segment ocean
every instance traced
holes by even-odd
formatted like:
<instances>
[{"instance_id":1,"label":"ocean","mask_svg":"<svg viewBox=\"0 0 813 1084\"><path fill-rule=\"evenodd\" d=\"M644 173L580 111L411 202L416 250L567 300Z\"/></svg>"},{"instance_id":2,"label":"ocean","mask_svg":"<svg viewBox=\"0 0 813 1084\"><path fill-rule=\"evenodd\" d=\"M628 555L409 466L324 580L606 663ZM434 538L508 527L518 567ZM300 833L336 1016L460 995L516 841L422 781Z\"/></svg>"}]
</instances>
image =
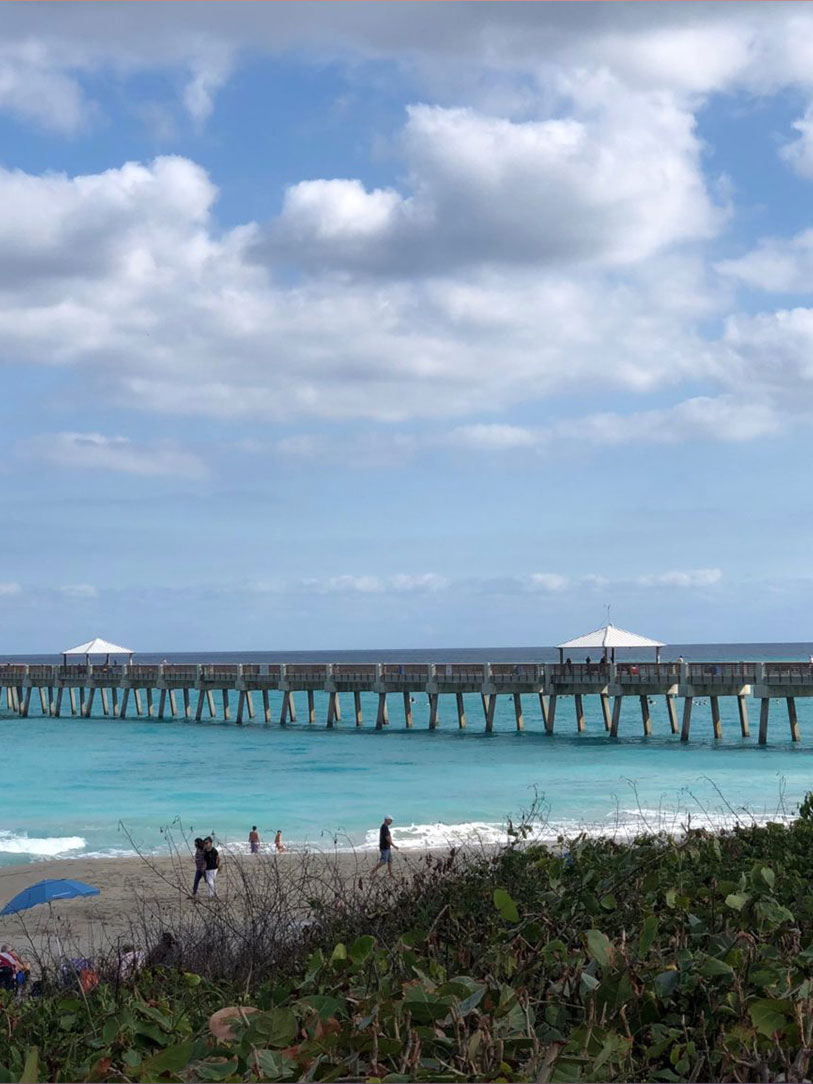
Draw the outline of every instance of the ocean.
<instances>
[{"instance_id":1,"label":"ocean","mask_svg":"<svg viewBox=\"0 0 813 1084\"><path fill-rule=\"evenodd\" d=\"M801 741L791 743L784 703L772 704L768 746L741 737L734 698L721 698L723 739L714 742L708 701L696 700L689 745L670 733L663 698L652 704L652 737L643 737L637 698L625 702L619 737L610 741L605 733L597 697L585 697L585 732L577 733L571 698L559 700L555 735L544 734L537 697L524 696L525 732L516 733L512 698L500 697L492 734L484 734L480 695L465 696L468 730L458 731L454 696L440 697L440 729L429 732L427 697L415 696L413 731L404 729L400 698L392 697L389 728L375 732L376 695L362 695L365 728L358 730L351 720L352 697L347 693L342 726L326 730L327 695L316 693L317 724L309 727L301 693L298 722L285 729L257 718L240 726L222 721L41 717L36 693L27 720L1 709L3 799L0 805L0 866L46 858L130 855L140 851L159 853L193 835L214 833L222 845L241 849L253 824L267 842L279 827L289 847L375 849L381 818L393 816L393 840L404 849L467 841L495 842L506 839L507 824L534 808L534 833L545 840L582 831L628 835L647 829L679 830L684 823L707 827L791 816L813 782L813 699L797 699ZM558 653L546 647L454 650L189 654L166 655L168 662L555 661ZM663 660L808 660L813 644L671 645ZM0 661L58 662L56 656L5 656ZM272 717L278 720L282 694L271 693ZM756 702L750 701L753 735L757 719ZM160 656L139 655L135 661L162 661Z\"/></svg>"}]
</instances>

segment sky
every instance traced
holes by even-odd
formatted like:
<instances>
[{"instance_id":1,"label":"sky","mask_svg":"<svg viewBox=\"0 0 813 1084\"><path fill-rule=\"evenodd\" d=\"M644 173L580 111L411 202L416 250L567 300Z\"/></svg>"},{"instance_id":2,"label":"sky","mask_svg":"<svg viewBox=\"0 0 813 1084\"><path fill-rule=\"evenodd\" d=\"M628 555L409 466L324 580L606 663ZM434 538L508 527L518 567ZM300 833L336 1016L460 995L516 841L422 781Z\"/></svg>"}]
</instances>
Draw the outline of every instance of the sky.
<instances>
[{"instance_id":1,"label":"sky","mask_svg":"<svg viewBox=\"0 0 813 1084\"><path fill-rule=\"evenodd\" d=\"M667 642L813 641L813 6L806 4L471 3L68 3L0 5L0 653L55 652L98 635L143 652L549 645L612 622Z\"/></svg>"}]
</instances>

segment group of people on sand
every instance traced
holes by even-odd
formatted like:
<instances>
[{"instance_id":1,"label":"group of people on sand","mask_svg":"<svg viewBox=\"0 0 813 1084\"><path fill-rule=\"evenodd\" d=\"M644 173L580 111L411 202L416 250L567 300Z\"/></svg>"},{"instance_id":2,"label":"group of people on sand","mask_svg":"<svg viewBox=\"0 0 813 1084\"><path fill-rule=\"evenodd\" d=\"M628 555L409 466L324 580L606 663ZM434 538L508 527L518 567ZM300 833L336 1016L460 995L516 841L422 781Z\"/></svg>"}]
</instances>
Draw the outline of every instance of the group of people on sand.
<instances>
[{"instance_id":1,"label":"group of people on sand","mask_svg":"<svg viewBox=\"0 0 813 1084\"><path fill-rule=\"evenodd\" d=\"M203 838L198 837L194 840L195 850L194 856L195 866L195 873L193 885L189 898L197 900L198 890L201 881L205 881L208 899L217 898L217 875L222 863L220 853L214 845L213 836L208 836ZM261 847L261 840L256 824L251 830L248 837L249 846L251 854L259 854ZM286 848L282 840L282 830L277 829L274 841L274 848L276 852L284 852Z\"/></svg>"},{"instance_id":2,"label":"group of people on sand","mask_svg":"<svg viewBox=\"0 0 813 1084\"><path fill-rule=\"evenodd\" d=\"M248 838L249 847L252 854L260 853L262 842L256 825L251 828ZM275 852L284 852L286 848L283 842L281 830L277 828L273 844Z\"/></svg>"},{"instance_id":3,"label":"group of people on sand","mask_svg":"<svg viewBox=\"0 0 813 1084\"><path fill-rule=\"evenodd\" d=\"M214 845L212 836L195 838L195 878L189 899L197 899L198 889L201 881L205 881L209 899L217 897L216 879L221 865L220 853ZM387 867L388 875L392 877L392 851L400 849L393 842L390 827L393 821L391 816L386 816L379 829L379 861L370 873L371 880L383 867ZM247 838L251 854L260 854L262 842L257 826L253 825ZM284 852L286 848L283 842L281 829L277 829L273 845L275 853Z\"/></svg>"}]
</instances>

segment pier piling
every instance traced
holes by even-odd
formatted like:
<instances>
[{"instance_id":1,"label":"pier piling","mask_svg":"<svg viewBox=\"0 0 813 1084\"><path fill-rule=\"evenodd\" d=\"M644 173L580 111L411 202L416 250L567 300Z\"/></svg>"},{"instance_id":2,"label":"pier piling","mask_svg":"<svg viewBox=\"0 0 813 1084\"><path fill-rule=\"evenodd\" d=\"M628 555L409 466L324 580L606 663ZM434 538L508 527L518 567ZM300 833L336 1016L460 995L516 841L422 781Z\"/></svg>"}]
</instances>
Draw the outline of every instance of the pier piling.
<instances>
[{"instance_id":1,"label":"pier piling","mask_svg":"<svg viewBox=\"0 0 813 1084\"><path fill-rule=\"evenodd\" d=\"M676 735L678 732L678 726L675 702L675 696L668 693L665 697L666 704L671 733Z\"/></svg>"},{"instance_id":2,"label":"pier piling","mask_svg":"<svg viewBox=\"0 0 813 1084\"><path fill-rule=\"evenodd\" d=\"M648 695L640 695L639 699L641 711L644 736L651 736L651 719L649 701Z\"/></svg>"},{"instance_id":3,"label":"pier piling","mask_svg":"<svg viewBox=\"0 0 813 1084\"><path fill-rule=\"evenodd\" d=\"M690 733L691 716L692 712L693 696L686 696L684 699L682 726L680 738L681 742L688 742Z\"/></svg>"},{"instance_id":4,"label":"pier piling","mask_svg":"<svg viewBox=\"0 0 813 1084\"><path fill-rule=\"evenodd\" d=\"M719 697L712 695L710 698L711 711L714 739L721 739L722 735L720 715L719 704Z\"/></svg>"},{"instance_id":5,"label":"pier piling","mask_svg":"<svg viewBox=\"0 0 813 1084\"><path fill-rule=\"evenodd\" d=\"M786 698L791 739L794 743L799 741L799 733L796 706L794 697L789 697Z\"/></svg>"},{"instance_id":6,"label":"pier piling","mask_svg":"<svg viewBox=\"0 0 813 1084\"><path fill-rule=\"evenodd\" d=\"M581 694L574 694L574 704L577 728L577 732L582 733L585 728L585 721L583 705L583 699Z\"/></svg>"},{"instance_id":7,"label":"pier piling","mask_svg":"<svg viewBox=\"0 0 813 1084\"><path fill-rule=\"evenodd\" d=\"M761 697L759 733L758 741L761 746L767 743L767 736L769 715L770 701L769 697Z\"/></svg>"}]
</instances>

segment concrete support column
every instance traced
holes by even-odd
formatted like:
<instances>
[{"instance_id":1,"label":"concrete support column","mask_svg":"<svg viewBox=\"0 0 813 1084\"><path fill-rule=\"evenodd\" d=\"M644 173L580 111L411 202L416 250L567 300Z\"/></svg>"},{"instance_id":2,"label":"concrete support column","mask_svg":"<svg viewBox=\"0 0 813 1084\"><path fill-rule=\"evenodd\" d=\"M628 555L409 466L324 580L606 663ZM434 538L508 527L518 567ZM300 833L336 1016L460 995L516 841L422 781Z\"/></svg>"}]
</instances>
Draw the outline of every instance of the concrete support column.
<instances>
[{"instance_id":1,"label":"concrete support column","mask_svg":"<svg viewBox=\"0 0 813 1084\"><path fill-rule=\"evenodd\" d=\"M438 726L438 705L439 693L428 693L429 703L429 730L435 730Z\"/></svg>"},{"instance_id":2,"label":"concrete support column","mask_svg":"<svg viewBox=\"0 0 813 1084\"><path fill-rule=\"evenodd\" d=\"M147 687L146 692L147 714L150 718L154 717L153 692L152 687Z\"/></svg>"},{"instance_id":3,"label":"concrete support column","mask_svg":"<svg viewBox=\"0 0 813 1084\"><path fill-rule=\"evenodd\" d=\"M759 736L758 741L761 746L767 744L767 736L770 701L768 697L761 698L760 715Z\"/></svg>"},{"instance_id":4,"label":"concrete support column","mask_svg":"<svg viewBox=\"0 0 813 1084\"><path fill-rule=\"evenodd\" d=\"M231 717L228 693L228 689L221 689L222 697L222 702L225 721L229 721Z\"/></svg>"},{"instance_id":5,"label":"concrete support column","mask_svg":"<svg viewBox=\"0 0 813 1084\"><path fill-rule=\"evenodd\" d=\"M271 720L269 693L267 689L262 689L262 699L265 723L269 724Z\"/></svg>"},{"instance_id":6,"label":"concrete support column","mask_svg":"<svg viewBox=\"0 0 813 1084\"><path fill-rule=\"evenodd\" d=\"M642 719L644 736L651 736L651 719L649 703L649 698L645 695L640 695L639 697Z\"/></svg>"},{"instance_id":7,"label":"concrete support column","mask_svg":"<svg viewBox=\"0 0 813 1084\"><path fill-rule=\"evenodd\" d=\"M254 719L255 715L255 711L252 692L248 689L245 694L246 698L246 705L249 719Z\"/></svg>"},{"instance_id":8,"label":"concrete support column","mask_svg":"<svg viewBox=\"0 0 813 1084\"><path fill-rule=\"evenodd\" d=\"M41 711L43 715L48 715L48 704L46 696L46 691L44 687L40 686L38 689ZM7 691L12 692L12 689ZM19 705L17 709L19 711Z\"/></svg>"},{"instance_id":9,"label":"concrete support column","mask_svg":"<svg viewBox=\"0 0 813 1084\"><path fill-rule=\"evenodd\" d=\"M245 704L245 692L240 689L238 699L238 704L236 720L236 724L242 725L243 721L243 715Z\"/></svg>"},{"instance_id":10,"label":"concrete support column","mask_svg":"<svg viewBox=\"0 0 813 1084\"><path fill-rule=\"evenodd\" d=\"M360 691L354 691L353 695L354 701L354 706L355 724L358 728L363 726L363 721L361 697Z\"/></svg>"},{"instance_id":11,"label":"concrete support column","mask_svg":"<svg viewBox=\"0 0 813 1084\"><path fill-rule=\"evenodd\" d=\"M799 733L796 706L794 697L787 697L787 707L791 739L794 743L799 741Z\"/></svg>"},{"instance_id":12,"label":"concrete support column","mask_svg":"<svg viewBox=\"0 0 813 1084\"><path fill-rule=\"evenodd\" d=\"M58 718L61 716L61 705L63 694L63 689L61 685L57 690L55 703L53 709L53 715Z\"/></svg>"},{"instance_id":13,"label":"concrete support column","mask_svg":"<svg viewBox=\"0 0 813 1084\"><path fill-rule=\"evenodd\" d=\"M133 690L134 694L134 700L135 702L137 715L140 716L143 714L142 700L141 695L141 690L137 688Z\"/></svg>"},{"instance_id":14,"label":"concrete support column","mask_svg":"<svg viewBox=\"0 0 813 1084\"><path fill-rule=\"evenodd\" d=\"M490 694L481 694L481 700L484 714L484 718L486 721L488 717L488 713Z\"/></svg>"},{"instance_id":15,"label":"concrete support column","mask_svg":"<svg viewBox=\"0 0 813 1084\"><path fill-rule=\"evenodd\" d=\"M118 717L118 690L116 686L111 689L112 697L112 713L114 717ZM58 693L58 708L59 706L59 700L60 698Z\"/></svg>"},{"instance_id":16,"label":"concrete support column","mask_svg":"<svg viewBox=\"0 0 813 1084\"><path fill-rule=\"evenodd\" d=\"M198 699L195 716L195 722L201 722L205 697L207 696L204 689L199 690Z\"/></svg>"},{"instance_id":17,"label":"concrete support column","mask_svg":"<svg viewBox=\"0 0 813 1084\"><path fill-rule=\"evenodd\" d=\"M125 687L123 691L120 712L119 718L124 719L126 716L127 706L129 697L130 689Z\"/></svg>"},{"instance_id":18,"label":"concrete support column","mask_svg":"<svg viewBox=\"0 0 813 1084\"><path fill-rule=\"evenodd\" d=\"M493 721L497 703L497 693L492 693L489 697L487 713L486 718L485 731L489 733L493 732Z\"/></svg>"},{"instance_id":19,"label":"concrete support column","mask_svg":"<svg viewBox=\"0 0 813 1084\"><path fill-rule=\"evenodd\" d=\"M458 692L456 695L456 700L458 719L458 725L461 730L466 729L466 719L463 693Z\"/></svg>"},{"instance_id":20,"label":"concrete support column","mask_svg":"<svg viewBox=\"0 0 813 1084\"><path fill-rule=\"evenodd\" d=\"M283 727L287 725L289 714L289 708L288 693L287 690L283 692L280 710L279 724Z\"/></svg>"},{"instance_id":21,"label":"concrete support column","mask_svg":"<svg viewBox=\"0 0 813 1084\"><path fill-rule=\"evenodd\" d=\"M742 695L737 696L738 711L741 730L742 737L750 737L750 730L748 712L746 697Z\"/></svg>"},{"instance_id":22,"label":"concrete support column","mask_svg":"<svg viewBox=\"0 0 813 1084\"><path fill-rule=\"evenodd\" d=\"M186 686L182 691L183 696L184 714L184 719L189 719L191 716L190 691Z\"/></svg>"},{"instance_id":23,"label":"concrete support column","mask_svg":"<svg viewBox=\"0 0 813 1084\"><path fill-rule=\"evenodd\" d=\"M94 687L90 687L88 690L88 696L85 705L85 717L88 718L91 716L93 703L96 691Z\"/></svg>"},{"instance_id":24,"label":"concrete support column","mask_svg":"<svg viewBox=\"0 0 813 1084\"><path fill-rule=\"evenodd\" d=\"M209 715L209 718L215 718L215 709L214 692L210 689L206 689L206 698Z\"/></svg>"},{"instance_id":25,"label":"concrete support column","mask_svg":"<svg viewBox=\"0 0 813 1084\"><path fill-rule=\"evenodd\" d=\"M158 716L159 720L163 720L165 717L166 695L166 689L161 689L160 692L159 701Z\"/></svg>"},{"instance_id":26,"label":"concrete support column","mask_svg":"<svg viewBox=\"0 0 813 1084\"><path fill-rule=\"evenodd\" d=\"M548 698L543 694L539 692L539 699L541 714L544 728L547 732L549 729L548 723L549 709Z\"/></svg>"},{"instance_id":27,"label":"concrete support column","mask_svg":"<svg viewBox=\"0 0 813 1084\"><path fill-rule=\"evenodd\" d=\"M680 742L688 742L690 733L690 727L693 701L693 697L687 695L684 699L683 717L681 733Z\"/></svg>"},{"instance_id":28,"label":"concrete support column","mask_svg":"<svg viewBox=\"0 0 813 1084\"><path fill-rule=\"evenodd\" d=\"M29 712L29 708L32 690L30 686L25 690L25 694L20 713L23 718L28 717Z\"/></svg>"},{"instance_id":29,"label":"concrete support column","mask_svg":"<svg viewBox=\"0 0 813 1084\"><path fill-rule=\"evenodd\" d=\"M710 696L710 701L714 739L721 739L722 735L719 705L719 696Z\"/></svg>"},{"instance_id":30,"label":"concrete support column","mask_svg":"<svg viewBox=\"0 0 813 1084\"><path fill-rule=\"evenodd\" d=\"M326 726L328 728L333 728L337 717L337 693L333 691L329 693L328 702L328 708Z\"/></svg>"},{"instance_id":31,"label":"concrete support column","mask_svg":"<svg viewBox=\"0 0 813 1084\"><path fill-rule=\"evenodd\" d=\"M85 702L85 689L83 685L79 690L80 717L86 717Z\"/></svg>"},{"instance_id":32,"label":"concrete support column","mask_svg":"<svg viewBox=\"0 0 813 1084\"><path fill-rule=\"evenodd\" d=\"M546 732L550 734L554 734L554 729L557 700L557 694L552 694L549 698L549 702L547 719L545 725Z\"/></svg>"},{"instance_id":33,"label":"concrete support column","mask_svg":"<svg viewBox=\"0 0 813 1084\"><path fill-rule=\"evenodd\" d=\"M524 720L520 693L516 692L513 695L515 715L516 725L517 732L524 731Z\"/></svg>"},{"instance_id":34,"label":"concrete support column","mask_svg":"<svg viewBox=\"0 0 813 1084\"><path fill-rule=\"evenodd\" d=\"M314 691L310 688L307 692L308 718L309 724L315 724L315 708Z\"/></svg>"},{"instance_id":35,"label":"concrete support column","mask_svg":"<svg viewBox=\"0 0 813 1084\"><path fill-rule=\"evenodd\" d=\"M376 730L382 730L386 722L386 711L387 707L386 702L386 692L379 692L378 707L376 719Z\"/></svg>"},{"instance_id":36,"label":"concrete support column","mask_svg":"<svg viewBox=\"0 0 813 1084\"><path fill-rule=\"evenodd\" d=\"M177 714L177 703L176 692L173 688L168 691L168 697L170 708L170 713L173 718L175 718Z\"/></svg>"},{"instance_id":37,"label":"concrete support column","mask_svg":"<svg viewBox=\"0 0 813 1084\"><path fill-rule=\"evenodd\" d=\"M675 699L676 699L674 695L667 694L665 697L667 711L671 733L675 734L678 733L678 726Z\"/></svg>"},{"instance_id":38,"label":"concrete support column","mask_svg":"<svg viewBox=\"0 0 813 1084\"><path fill-rule=\"evenodd\" d=\"M77 713L77 702L76 689L70 686L69 693L71 709L71 713L74 717Z\"/></svg>"},{"instance_id":39,"label":"concrete support column","mask_svg":"<svg viewBox=\"0 0 813 1084\"><path fill-rule=\"evenodd\" d=\"M411 729L413 725L412 699L409 691L403 691L403 705L404 709L405 725L407 729Z\"/></svg>"},{"instance_id":40,"label":"concrete support column","mask_svg":"<svg viewBox=\"0 0 813 1084\"><path fill-rule=\"evenodd\" d=\"M600 701L602 714L605 730L608 733L611 729L611 715L610 698L607 693L600 693Z\"/></svg>"},{"instance_id":41,"label":"concrete support column","mask_svg":"<svg viewBox=\"0 0 813 1084\"><path fill-rule=\"evenodd\" d=\"M286 694L288 705L288 718L290 722L295 723L296 721L296 704L293 690L288 689ZM340 708L338 708L338 719L341 720L341 715Z\"/></svg>"},{"instance_id":42,"label":"concrete support column","mask_svg":"<svg viewBox=\"0 0 813 1084\"><path fill-rule=\"evenodd\" d=\"M623 697L617 694L614 699L610 735L613 737L617 737L619 728Z\"/></svg>"},{"instance_id":43,"label":"concrete support column","mask_svg":"<svg viewBox=\"0 0 813 1084\"><path fill-rule=\"evenodd\" d=\"M109 696L108 689L102 686L100 693L102 704L103 713L106 717L109 715Z\"/></svg>"},{"instance_id":44,"label":"concrete support column","mask_svg":"<svg viewBox=\"0 0 813 1084\"><path fill-rule=\"evenodd\" d=\"M578 733L584 732L585 724L583 704L583 698L581 694L576 694L574 697L574 704L577 728Z\"/></svg>"}]
</instances>

